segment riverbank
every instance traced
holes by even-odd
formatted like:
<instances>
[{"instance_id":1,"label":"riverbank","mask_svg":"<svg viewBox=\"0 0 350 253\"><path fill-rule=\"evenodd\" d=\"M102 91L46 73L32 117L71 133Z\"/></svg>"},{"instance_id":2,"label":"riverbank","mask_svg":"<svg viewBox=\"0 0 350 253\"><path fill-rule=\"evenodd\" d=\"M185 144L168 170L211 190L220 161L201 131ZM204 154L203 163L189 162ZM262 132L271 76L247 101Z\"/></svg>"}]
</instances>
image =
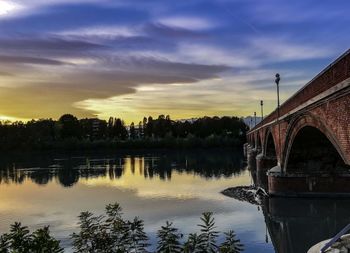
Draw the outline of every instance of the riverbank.
<instances>
[{"instance_id":1,"label":"riverbank","mask_svg":"<svg viewBox=\"0 0 350 253\"><path fill-rule=\"evenodd\" d=\"M99 150L142 149L182 149L205 148L223 148L232 147L241 148L243 144L242 140L227 137L215 136L210 136L206 138L193 137L189 138L175 138L171 137L165 138L151 138L139 139L117 140L93 140L72 138L53 141L36 141L19 145L0 145L0 150L9 151L19 151L34 150L39 151L56 150L63 151L68 150L72 151L77 150L83 151L94 150L94 151Z\"/></svg>"},{"instance_id":2,"label":"riverbank","mask_svg":"<svg viewBox=\"0 0 350 253\"><path fill-rule=\"evenodd\" d=\"M259 188L259 189L253 186L236 186L238 187L233 187L225 189L221 193L226 196L233 198L240 201L247 202L248 202L254 205L260 205L260 200L262 196L266 195L266 194L263 190Z\"/></svg>"}]
</instances>

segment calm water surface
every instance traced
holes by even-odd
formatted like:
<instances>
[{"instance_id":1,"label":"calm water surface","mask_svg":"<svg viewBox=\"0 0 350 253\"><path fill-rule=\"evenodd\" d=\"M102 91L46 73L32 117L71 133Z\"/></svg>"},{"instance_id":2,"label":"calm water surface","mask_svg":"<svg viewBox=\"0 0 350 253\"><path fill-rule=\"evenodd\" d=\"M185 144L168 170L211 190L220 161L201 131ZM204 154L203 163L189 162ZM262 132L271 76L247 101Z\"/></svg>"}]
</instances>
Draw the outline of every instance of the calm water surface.
<instances>
[{"instance_id":1,"label":"calm water surface","mask_svg":"<svg viewBox=\"0 0 350 253\"><path fill-rule=\"evenodd\" d=\"M71 251L68 236L77 229L77 216L81 211L88 210L98 214L102 213L106 204L118 202L123 206L125 219L138 216L145 220L146 229L154 248L156 231L168 220L174 222L184 235L198 230L196 226L199 222L199 217L203 211L214 211L218 231L234 230L245 245L245 252L258 253L286 252L294 253L303 252L314 243L330 236L349 221L350 200L332 200L310 199L306 200L290 199L269 199L260 207L226 197L219 192L226 188L241 185L249 185L253 183L252 173L247 169L239 152L232 150L199 150L195 151L156 151L119 154L114 153L67 155L53 154L47 155L19 154L0 156L0 233L6 232L12 222L19 221L33 229L50 224L52 233L61 241L67 252Z\"/></svg>"}]
</instances>

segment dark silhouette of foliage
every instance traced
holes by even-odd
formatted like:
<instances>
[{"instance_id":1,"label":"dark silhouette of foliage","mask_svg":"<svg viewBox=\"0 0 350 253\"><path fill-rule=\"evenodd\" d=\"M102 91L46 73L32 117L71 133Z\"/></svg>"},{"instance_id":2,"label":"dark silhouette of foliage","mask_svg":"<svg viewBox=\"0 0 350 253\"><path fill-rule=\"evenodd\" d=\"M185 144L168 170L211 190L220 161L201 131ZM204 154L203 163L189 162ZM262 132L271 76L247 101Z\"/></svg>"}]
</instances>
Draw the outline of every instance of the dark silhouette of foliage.
<instances>
[{"instance_id":1,"label":"dark silhouette of foliage","mask_svg":"<svg viewBox=\"0 0 350 253\"><path fill-rule=\"evenodd\" d=\"M91 212L82 212L79 216L79 221L78 223L80 231L71 235L73 247L75 253L148 253L148 238L144 230L144 221L136 217L131 221L122 219L122 209L118 203L106 205L105 215L94 216ZM158 240L156 253L238 253L243 251L243 246L237 238L233 230L225 233L226 238L224 242L220 247L215 243L219 233L215 229L215 221L211 212L202 213L200 228L200 234L190 234L184 245L182 242L182 235L177 228L174 227L172 222L167 221L165 225L157 232ZM21 223L14 223L11 227L9 232L0 236L0 253L60 253L64 250L59 246L59 241L50 236L49 228L45 227L37 230L31 234L27 227L22 226Z\"/></svg>"},{"instance_id":2,"label":"dark silhouette of foliage","mask_svg":"<svg viewBox=\"0 0 350 253\"><path fill-rule=\"evenodd\" d=\"M197 234L195 233L190 233L187 240L184 245L184 253L197 253L201 252L200 248L199 247L199 238Z\"/></svg>"},{"instance_id":3,"label":"dark silhouette of foliage","mask_svg":"<svg viewBox=\"0 0 350 253\"><path fill-rule=\"evenodd\" d=\"M110 117L108 121L92 118L78 119L74 116L70 114L65 114L60 117L58 121L48 119L32 120L26 123L20 122L0 122L0 148L8 150L15 149L75 149L116 148L130 148L139 147L144 148L199 147L236 146L243 144L245 141L245 133L248 128L242 120L236 117L205 117L196 119L177 121L171 120L169 115L160 115L155 120L151 117L145 118L136 125L133 122L128 128L122 119Z\"/></svg>"},{"instance_id":4,"label":"dark silhouette of foliage","mask_svg":"<svg viewBox=\"0 0 350 253\"><path fill-rule=\"evenodd\" d=\"M0 252L3 253L48 253L59 253L63 252L63 248L60 247L60 242L54 238L50 234L49 227L40 228L32 233L31 234L27 227L20 225L22 224L17 222L10 226L10 232L2 235L0 238Z\"/></svg>"},{"instance_id":5,"label":"dark silhouette of foliage","mask_svg":"<svg viewBox=\"0 0 350 253\"><path fill-rule=\"evenodd\" d=\"M243 251L243 243L242 245L239 239L236 239L236 235L233 230L231 230L223 234L226 236L225 241L221 246L220 248L220 252L225 253L239 253Z\"/></svg>"},{"instance_id":6,"label":"dark silhouette of foliage","mask_svg":"<svg viewBox=\"0 0 350 253\"><path fill-rule=\"evenodd\" d=\"M182 247L180 241L180 234L178 233L178 229L172 226L172 223L167 221L165 226L162 226L160 230L159 230L157 234L159 239L157 249L157 253L178 253L182 252Z\"/></svg>"},{"instance_id":7,"label":"dark silhouette of foliage","mask_svg":"<svg viewBox=\"0 0 350 253\"><path fill-rule=\"evenodd\" d=\"M135 217L133 221L129 221L127 225L128 225L128 233L129 243L128 241L129 247L129 252L140 253L142 253L147 252L145 248L149 245L147 242L148 238L145 232L144 231L144 224L142 220L141 220L137 217Z\"/></svg>"},{"instance_id":8,"label":"dark silhouette of foliage","mask_svg":"<svg viewBox=\"0 0 350 253\"><path fill-rule=\"evenodd\" d=\"M63 139L68 138L80 138L81 136L81 128L78 119L74 116L70 114L65 114L60 117L58 121L60 130L60 135Z\"/></svg>"},{"instance_id":9,"label":"dark silhouette of foliage","mask_svg":"<svg viewBox=\"0 0 350 253\"><path fill-rule=\"evenodd\" d=\"M213 253L217 252L218 247L216 244L216 238L218 237L218 233L215 229L215 222L213 217L213 213L209 212L204 212L206 213L203 213L201 218L202 224L198 224L198 225L201 229L200 230L201 232L198 238L198 246L201 251L202 252Z\"/></svg>"}]
</instances>

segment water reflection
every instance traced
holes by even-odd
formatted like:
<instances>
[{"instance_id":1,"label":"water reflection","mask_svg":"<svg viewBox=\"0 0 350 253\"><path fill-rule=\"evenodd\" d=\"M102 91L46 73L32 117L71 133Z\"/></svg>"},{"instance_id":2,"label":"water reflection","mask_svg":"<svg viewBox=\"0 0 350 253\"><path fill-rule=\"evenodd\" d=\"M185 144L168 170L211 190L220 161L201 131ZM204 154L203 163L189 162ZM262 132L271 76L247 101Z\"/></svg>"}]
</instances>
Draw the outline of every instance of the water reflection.
<instances>
[{"instance_id":1,"label":"water reflection","mask_svg":"<svg viewBox=\"0 0 350 253\"><path fill-rule=\"evenodd\" d=\"M173 172L199 175L207 179L212 178L229 177L240 174L244 169L241 155L236 153L223 152L213 150L208 153L199 151L182 153L180 152L175 152L129 155L125 156L121 155L110 155L102 159L95 155L87 156L63 156L59 158L53 158L51 155L35 157L31 156L15 157L9 157L0 160L0 184L20 184L29 179L33 182L40 185L44 185L56 179L63 187L72 187L81 179L89 179L101 177L108 177L110 180L121 179L129 170L133 176L135 173L140 174L146 179L158 178L162 180L171 180Z\"/></svg>"},{"instance_id":2,"label":"water reflection","mask_svg":"<svg viewBox=\"0 0 350 253\"><path fill-rule=\"evenodd\" d=\"M340 231L345 226L350 223L350 198L294 198L272 197L264 200L262 204L262 209L266 225L273 245L276 253L306 253L310 247L319 242L332 237ZM253 162L248 162L254 184L267 190L267 179L266 172L268 168L261 168L259 170L252 166Z\"/></svg>"},{"instance_id":3,"label":"water reflection","mask_svg":"<svg viewBox=\"0 0 350 253\"><path fill-rule=\"evenodd\" d=\"M77 216L80 211L87 210L101 214L106 204L118 201L124 208L125 217L129 219L137 215L145 220L146 230L150 236L151 244L155 245L156 230L167 220L173 221L185 235L196 231L196 225L199 221L198 216L205 211L214 211L219 231L234 229L245 245L245 253L305 253L310 246L319 241L332 236L349 222L350 199L314 199L270 198L259 207L223 196L219 192L228 187L254 183L259 184L263 175L259 175L253 170L246 170L240 153L233 150L213 150L209 151L198 150L192 152L186 151L160 152L143 152L120 154L20 154L8 155L0 157L0 233L6 232L13 221L21 221L32 229L49 224L55 236L61 239L68 252L70 243L67 236L76 229Z\"/></svg>"},{"instance_id":4,"label":"water reflection","mask_svg":"<svg viewBox=\"0 0 350 253\"><path fill-rule=\"evenodd\" d=\"M350 199L314 199L308 198L304 199L290 198L272 198L267 200L263 206L263 211L272 242L277 253L305 253L313 245L321 241L332 237L350 222Z\"/></svg>"}]
</instances>

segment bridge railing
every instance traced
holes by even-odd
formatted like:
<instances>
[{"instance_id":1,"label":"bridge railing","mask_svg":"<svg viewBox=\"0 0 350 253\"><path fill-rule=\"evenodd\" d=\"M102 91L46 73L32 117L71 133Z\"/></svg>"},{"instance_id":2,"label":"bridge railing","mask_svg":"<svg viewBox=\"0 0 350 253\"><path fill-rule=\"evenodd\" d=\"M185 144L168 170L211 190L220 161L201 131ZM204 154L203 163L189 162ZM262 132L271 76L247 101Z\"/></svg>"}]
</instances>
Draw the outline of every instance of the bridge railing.
<instances>
[{"instance_id":1,"label":"bridge railing","mask_svg":"<svg viewBox=\"0 0 350 253\"><path fill-rule=\"evenodd\" d=\"M282 116L286 114L300 105L304 103L339 83L345 80L350 77L350 49L349 49L315 77L292 96L287 100L280 106L280 115ZM273 121L277 118L277 110L275 110L267 116L258 124L248 132L248 134L259 128L264 125L269 123Z\"/></svg>"}]
</instances>

